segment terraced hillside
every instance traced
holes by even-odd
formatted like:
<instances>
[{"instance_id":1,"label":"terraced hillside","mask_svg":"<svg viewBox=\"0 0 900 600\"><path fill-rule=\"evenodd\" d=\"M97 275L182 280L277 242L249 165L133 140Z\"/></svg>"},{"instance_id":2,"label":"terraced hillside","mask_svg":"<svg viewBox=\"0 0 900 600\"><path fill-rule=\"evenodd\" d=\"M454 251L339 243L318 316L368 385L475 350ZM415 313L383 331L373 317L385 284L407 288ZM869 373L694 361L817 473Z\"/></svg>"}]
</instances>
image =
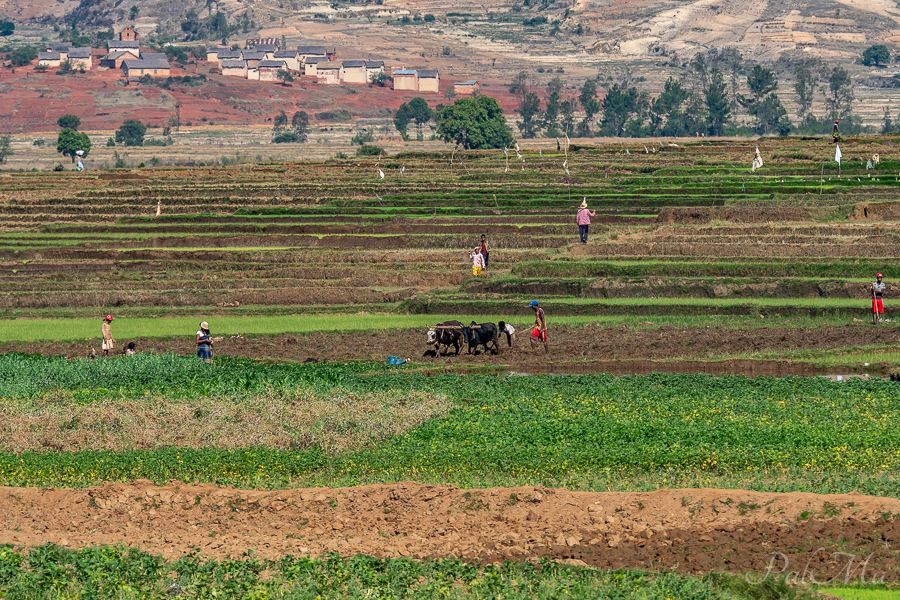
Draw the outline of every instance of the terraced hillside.
<instances>
[{"instance_id":1,"label":"terraced hillside","mask_svg":"<svg viewBox=\"0 0 900 600\"><path fill-rule=\"evenodd\" d=\"M523 149L521 158L497 152L446 152L318 162L193 169L165 168L78 174L6 174L0 181L0 272L6 284L0 297L3 317L93 317L110 311L121 317L294 315L321 312L483 316L527 326L531 315L523 300L539 297L556 323L578 327L587 322L657 328L667 319L682 325L713 324L775 326L793 318L818 341L817 324L857 324L870 318L866 285L878 270L890 281L900 275L895 259L900 250L892 222L899 219L897 139L872 137L844 141L841 169L833 160L833 147L820 139L761 139L758 144L766 165L754 173L747 168L758 142L707 142L683 145L573 145L558 152ZM467 255L484 233L492 246L490 270L473 278ZM573 215L583 198L597 211L588 245L579 244ZM859 333L849 337L883 345L896 341L887 326L873 336ZM383 350L345 344L348 358L375 356ZM729 351L703 348L689 358L721 357ZM785 349L823 346L802 336ZM408 336L402 350L416 354L421 338ZM670 343L662 357L687 359ZM306 355L329 354L323 349L303 344ZM594 359L624 354L597 349ZM865 163L876 153L882 160L870 170ZM560 353L576 350L560 339ZM643 350L635 358L663 358ZM305 330L289 324L284 334Z\"/></svg>"}]
</instances>

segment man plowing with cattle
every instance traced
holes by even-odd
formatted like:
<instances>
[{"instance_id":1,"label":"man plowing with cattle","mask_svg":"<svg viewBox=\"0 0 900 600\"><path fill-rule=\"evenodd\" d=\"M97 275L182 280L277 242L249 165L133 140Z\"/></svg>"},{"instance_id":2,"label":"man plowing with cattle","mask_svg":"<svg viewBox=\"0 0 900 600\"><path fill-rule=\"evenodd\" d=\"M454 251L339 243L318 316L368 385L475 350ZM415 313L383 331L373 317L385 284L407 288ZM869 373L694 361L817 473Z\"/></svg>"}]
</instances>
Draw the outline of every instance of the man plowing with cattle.
<instances>
[{"instance_id":1,"label":"man plowing with cattle","mask_svg":"<svg viewBox=\"0 0 900 600\"><path fill-rule=\"evenodd\" d=\"M549 352L547 340L547 327L545 313L543 309L539 305L538 301L534 300L529 305L535 313L536 321L535 325L530 335L530 341L532 350L535 350L535 341L542 341L545 349L545 353Z\"/></svg>"}]
</instances>

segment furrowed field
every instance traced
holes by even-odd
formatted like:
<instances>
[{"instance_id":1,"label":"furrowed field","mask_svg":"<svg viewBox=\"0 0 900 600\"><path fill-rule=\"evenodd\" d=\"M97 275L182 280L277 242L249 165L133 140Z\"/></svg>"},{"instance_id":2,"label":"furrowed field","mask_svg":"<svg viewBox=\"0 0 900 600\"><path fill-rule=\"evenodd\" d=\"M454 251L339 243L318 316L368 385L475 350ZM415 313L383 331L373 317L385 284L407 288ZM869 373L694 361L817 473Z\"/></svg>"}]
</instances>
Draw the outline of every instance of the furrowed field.
<instances>
[{"instance_id":1,"label":"furrowed field","mask_svg":"<svg viewBox=\"0 0 900 600\"><path fill-rule=\"evenodd\" d=\"M9 598L59 597L404 598L813 598L824 588L841 598L890 596L900 580L900 396L897 309L900 138L866 137L843 141L841 172L825 140L796 138L669 145L577 144L561 152L536 146L508 165L502 151L408 153L381 159L382 181L373 158L184 169L0 174L0 428L0 545L0 587ZM425 328L453 318L465 323L510 322L518 332L514 348L500 340L500 352L426 357ZM550 353L529 345L533 298L546 308ZM873 326L868 286L880 271L887 284L885 323ZM216 338L212 366L195 357L194 333L205 319ZM475 278L467 256L484 233L491 244L490 267ZM109 312L118 346L110 358L99 357L100 318ZM574 215L583 198L595 211L588 244L580 244ZM817 563L816 581L785 575ZM758 144L766 163L755 173L748 169ZM867 569L847 568L846 556L868 558ZM118 356L129 340L138 346L135 356ZM387 367L388 355L409 360Z\"/></svg>"}]
</instances>

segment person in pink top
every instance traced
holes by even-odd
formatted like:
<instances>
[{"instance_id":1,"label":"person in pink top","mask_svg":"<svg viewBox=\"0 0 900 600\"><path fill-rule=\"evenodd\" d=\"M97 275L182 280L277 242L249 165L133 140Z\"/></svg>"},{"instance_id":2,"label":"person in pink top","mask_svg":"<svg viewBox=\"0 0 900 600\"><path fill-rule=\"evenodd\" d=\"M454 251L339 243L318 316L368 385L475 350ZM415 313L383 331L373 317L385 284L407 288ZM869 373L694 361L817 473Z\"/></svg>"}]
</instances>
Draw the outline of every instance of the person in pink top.
<instances>
[{"instance_id":1,"label":"person in pink top","mask_svg":"<svg viewBox=\"0 0 900 600\"><path fill-rule=\"evenodd\" d=\"M579 228L580 239L582 244L586 244L588 239L589 227L591 221L591 217L595 217L595 211L589 211L587 207L586 198L581 204L577 214L576 222Z\"/></svg>"}]
</instances>

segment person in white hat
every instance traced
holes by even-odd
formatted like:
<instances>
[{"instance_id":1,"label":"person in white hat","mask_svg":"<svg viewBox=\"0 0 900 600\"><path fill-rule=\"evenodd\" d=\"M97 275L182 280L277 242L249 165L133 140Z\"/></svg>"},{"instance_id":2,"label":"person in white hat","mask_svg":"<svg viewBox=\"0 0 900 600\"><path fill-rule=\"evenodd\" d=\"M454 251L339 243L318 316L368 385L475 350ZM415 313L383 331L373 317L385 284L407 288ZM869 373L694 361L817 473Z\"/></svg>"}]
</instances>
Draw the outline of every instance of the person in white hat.
<instances>
[{"instance_id":1,"label":"person in white hat","mask_svg":"<svg viewBox=\"0 0 900 600\"><path fill-rule=\"evenodd\" d=\"M200 330L196 333L197 353L198 357L202 358L206 363L212 363L212 356L209 326L207 322L204 321L200 323Z\"/></svg>"},{"instance_id":2,"label":"person in white hat","mask_svg":"<svg viewBox=\"0 0 900 600\"><path fill-rule=\"evenodd\" d=\"M588 239L589 227L591 221L591 217L595 217L595 211L589 211L587 207L586 198L581 204L577 213L576 222L579 228L580 239L582 244L586 244Z\"/></svg>"}]
</instances>

